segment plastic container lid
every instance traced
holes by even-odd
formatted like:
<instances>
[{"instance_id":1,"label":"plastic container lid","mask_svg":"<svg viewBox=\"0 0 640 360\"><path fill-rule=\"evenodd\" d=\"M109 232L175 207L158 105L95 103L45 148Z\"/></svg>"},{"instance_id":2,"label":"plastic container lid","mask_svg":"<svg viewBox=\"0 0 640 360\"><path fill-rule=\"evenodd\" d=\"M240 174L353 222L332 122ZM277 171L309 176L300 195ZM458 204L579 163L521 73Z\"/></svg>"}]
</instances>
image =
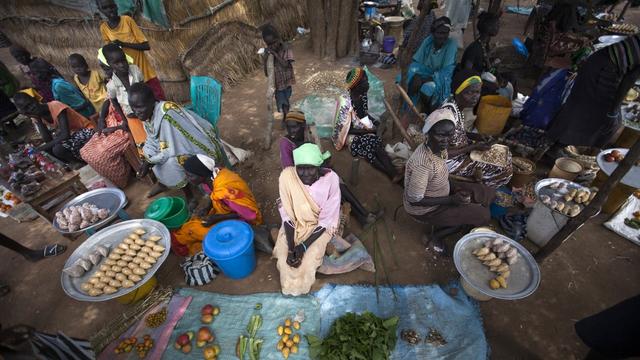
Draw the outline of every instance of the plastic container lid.
<instances>
[{"instance_id":1,"label":"plastic container lid","mask_svg":"<svg viewBox=\"0 0 640 360\"><path fill-rule=\"evenodd\" d=\"M144 217L147 218L159 221L167 217L171 210L173 205L174 201L172 197L163 197L153 201L147 208L144 213Z\"/></svg>"},{"instance_id":2,"label":"plastic container lid","mask_svg":"<svg viewBox=\"0 0 640 360\"><path fill-rule=\"evenodd\" d=\"M203 242L203 249L206 255L214 260L227 260L241 255L252 245L254 237L254 233L250 225L243 221L235 220L226 220L215 225L207 234Z\"/></svg>"}]
</instances>

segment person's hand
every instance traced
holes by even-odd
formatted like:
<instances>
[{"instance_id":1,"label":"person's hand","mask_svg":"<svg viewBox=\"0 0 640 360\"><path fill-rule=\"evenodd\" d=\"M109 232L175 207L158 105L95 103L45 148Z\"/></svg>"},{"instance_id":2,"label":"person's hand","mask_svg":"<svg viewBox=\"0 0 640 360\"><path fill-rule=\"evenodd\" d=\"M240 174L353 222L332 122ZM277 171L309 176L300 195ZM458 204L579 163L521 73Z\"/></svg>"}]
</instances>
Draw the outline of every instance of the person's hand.
<instances>
[{"instance_id":1,"label":"person's hand","mask_svg":"<svg viewBox=\"0 0 640 360\"><path fill-rule=\"evenodd\" d=\"M204 219L208 214L209 216L209 209L206 208L208 207L204 207L200 208L195 211L196 215L197 216L204 220Z\"/></svg>"},{"instance_id":2,"label":"person's hand","mask_svg":"<svg viewBox=\"0 0 640 360\"><path fill-rule=\"evenodd\" d=\"M452 204L457 205L469 204L471 201L471 197L469 193L462 191L458 191L451 196L451 200Z\"/></svg>"},{"instance_id":3,"label":"person's hand","mask_svg":"<svg viewBox=\"0 0 640 360\"><path fill-rule=\"evenodd\" d=\"M298 268L301 264L301 259L297 257L293 251L291 251L288 253L287 260L287 264L292 267L294 268Z\"/></svg>"},{"instance_id":4,"label":"person's hand","mask_svg":"<svg viewBox=\"0 0 640 360\"><path fill-rule=\"evenodd\" d=\"M112 43L118 45L118 46L122 46L122 41L121 41L117 39L115 40L113 40Z\"/></svg>"},{"instance_id":5,"label":"person's hand","mask_svg":"<svg viewBox=\"0 0 640 360\"><path fill-rule=\"evenodd\" d=\"M102 134L107 135L108 135L114 132L119 129L116 127L108 127L102 130Z\"/></svg>"},{"instance_id":6,"label":"person's hand","mask_svg":"<svg viewBox=\"0 0 640 360\"><path fill-rule=\"evenodd\" d=\"M472 145L473 146L473 150L484 151L488 151L490 148L491 150L491 145L487 143L481 142L479 142Z\"/></svg>"}]
</instances>

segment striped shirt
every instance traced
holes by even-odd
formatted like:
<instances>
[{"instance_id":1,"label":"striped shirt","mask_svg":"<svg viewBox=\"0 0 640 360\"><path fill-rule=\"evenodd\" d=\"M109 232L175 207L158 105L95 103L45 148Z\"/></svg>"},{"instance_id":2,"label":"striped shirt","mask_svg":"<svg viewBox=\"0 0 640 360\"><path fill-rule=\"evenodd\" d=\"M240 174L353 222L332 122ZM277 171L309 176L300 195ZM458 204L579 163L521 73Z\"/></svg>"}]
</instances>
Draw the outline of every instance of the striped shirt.
<instances>
[{"instance_id":1,"label":"striped shirt","mask_svg":"<svg viewBox=\"0 0 640 360\"><path fill-rule=\"evenodd\" d=\"M445 160L433 154L431 150L425 145L420 145L411 156L406 165L405 172L405 181L403 201L404 207L407 212L412 215L422 215L435 210L438 206L429 206L429 207L413 205L410 203L420 201L426 198L443 197L449 195L450 189L448 176L449 174Z\"/></svg>"}]
</instances>

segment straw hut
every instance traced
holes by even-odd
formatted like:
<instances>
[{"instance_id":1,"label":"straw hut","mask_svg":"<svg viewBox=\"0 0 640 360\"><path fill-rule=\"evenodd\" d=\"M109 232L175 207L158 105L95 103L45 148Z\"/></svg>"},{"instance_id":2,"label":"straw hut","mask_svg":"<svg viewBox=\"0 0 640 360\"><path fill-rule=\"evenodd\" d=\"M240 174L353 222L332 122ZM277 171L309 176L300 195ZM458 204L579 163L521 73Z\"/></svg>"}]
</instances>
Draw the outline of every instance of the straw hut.
<instances>
[{"instance_id":1,"label":"straw hut","mask_svg":"<svg viewBox=\"0 0 640 360\"><path fill-rule=\"evenodd\" d=\"M293 37L297 27L306 25L306 5L298 0L164 0L164 6L171 28L165 29L139 16L134 17L150 42L151 50L148 55L162 83L168 98L182 102L189 101L189 75L204 75L216 78L226 86L233 85L261 64L256 50L262 45L258 26L270 22L280 31L285 39ZM5 33L12 42L22 45L35 55L45 58L53 64L66 76L72 76L66 58L72 53L83 54L93 69L98 69L96 56L97 50L103 44L99 31L100 16L80 10L61 6L40 0L0 1L0 30ZM95 0L77 0L82 3Z\"/></svg>"}]
</instances>

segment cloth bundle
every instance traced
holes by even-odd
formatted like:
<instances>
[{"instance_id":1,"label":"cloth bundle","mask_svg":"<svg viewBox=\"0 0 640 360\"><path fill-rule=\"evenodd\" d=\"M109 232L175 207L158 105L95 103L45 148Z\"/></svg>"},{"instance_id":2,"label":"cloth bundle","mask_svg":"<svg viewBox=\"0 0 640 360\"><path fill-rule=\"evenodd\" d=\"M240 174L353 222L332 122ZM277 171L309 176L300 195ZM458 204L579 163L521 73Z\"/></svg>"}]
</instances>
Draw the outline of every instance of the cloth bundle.
<instances>
[{"instance_id":1,"label":"cloth bundle","mask_svg":"<svg viewBox=\"0 0 640 360\"><path fill-rule=\"evenodd\" d=\"M207 284L217 277L221 270L202 252L200 252L188 258L180 265L185 273L185 282L190 286L201 286Z\"/></svg>"}]
</instances>

